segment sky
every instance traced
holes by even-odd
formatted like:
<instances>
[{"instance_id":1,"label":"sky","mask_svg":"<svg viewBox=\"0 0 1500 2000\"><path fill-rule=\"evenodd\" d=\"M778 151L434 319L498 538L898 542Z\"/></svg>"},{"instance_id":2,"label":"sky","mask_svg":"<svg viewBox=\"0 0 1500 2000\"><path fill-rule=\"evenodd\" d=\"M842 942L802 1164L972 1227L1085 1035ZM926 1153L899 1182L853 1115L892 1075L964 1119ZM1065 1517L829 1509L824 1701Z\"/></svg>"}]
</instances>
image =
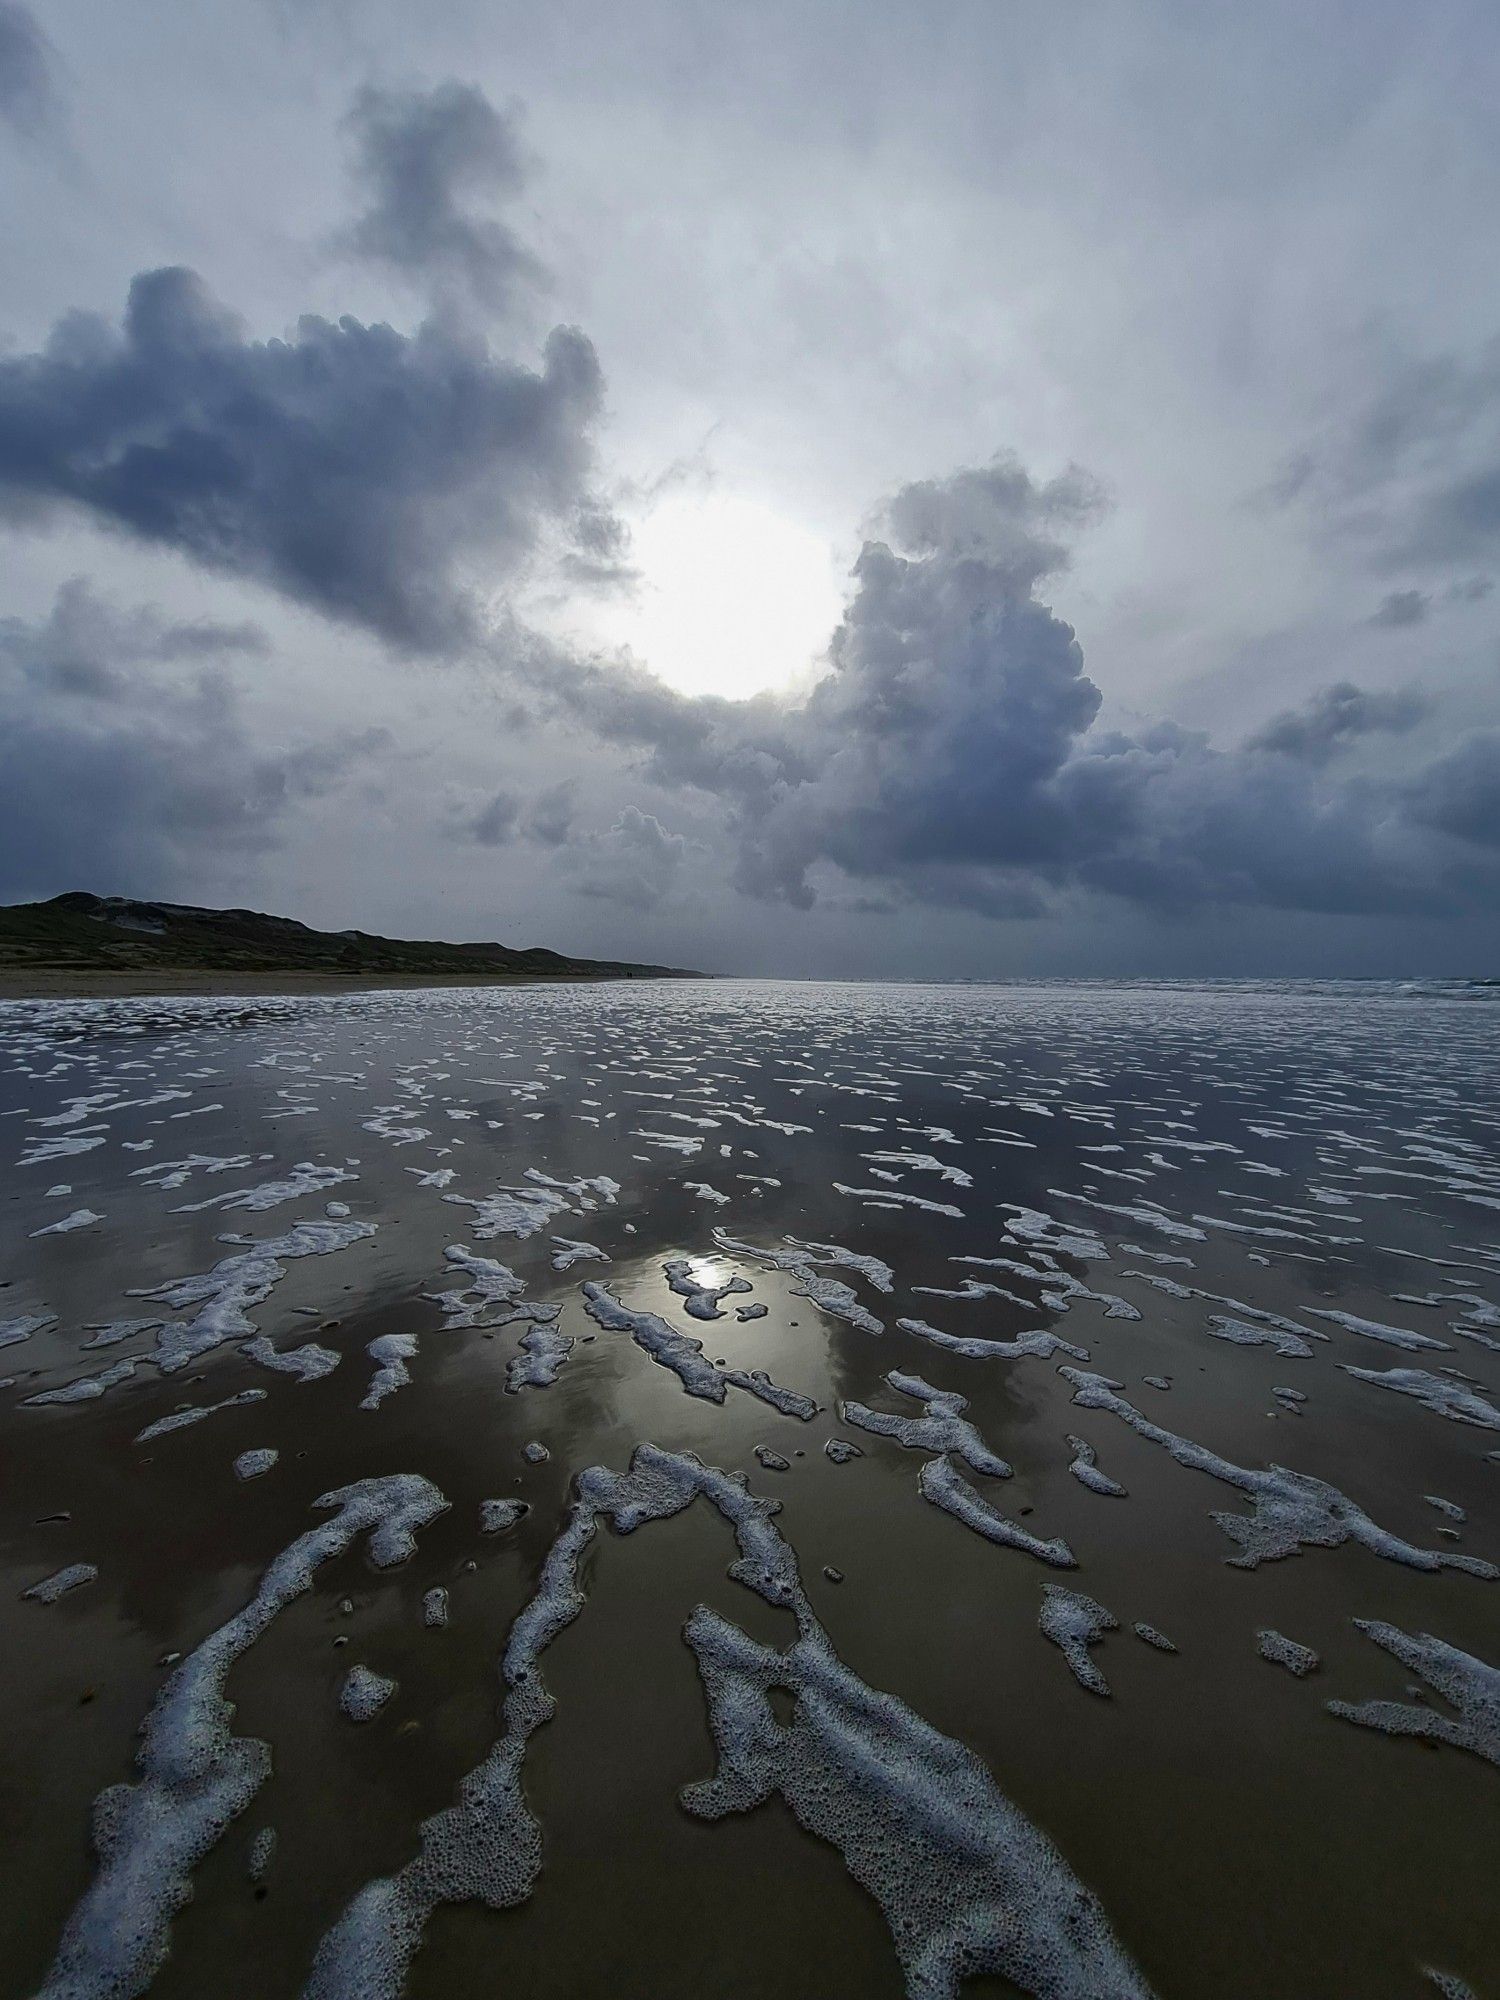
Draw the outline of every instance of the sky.
<instances>
[{"instance_id":1,"label":"sky","mask_svg":"<svg viewBox=\"0 0 1500 2000\"><path fill-rule=\"evenodd\" d=\"M500 941L759 975L1500 975L1500 13L1485 4L941 0L934 4L553 0L217 0L133 9L109 0L0 1L0 900L91 891L270 910L326 927Z\"/></svg>"}]
</instances>

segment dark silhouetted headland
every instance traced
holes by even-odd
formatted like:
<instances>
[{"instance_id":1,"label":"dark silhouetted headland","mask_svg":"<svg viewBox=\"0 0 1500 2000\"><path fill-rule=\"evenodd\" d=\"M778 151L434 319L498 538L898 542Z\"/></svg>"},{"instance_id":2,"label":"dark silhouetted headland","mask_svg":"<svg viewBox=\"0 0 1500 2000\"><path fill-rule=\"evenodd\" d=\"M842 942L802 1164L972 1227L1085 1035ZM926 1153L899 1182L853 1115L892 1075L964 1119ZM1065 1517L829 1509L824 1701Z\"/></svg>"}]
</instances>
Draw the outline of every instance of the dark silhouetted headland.
<instances>
[{"instance_id":1,"label":"dark silhouetted headland","mask_svg":"<svg viewBox=\"0 0 1500 2000\"><path fill-rule=\"evenodd\" d=\"M406 982L676 978L701 975L660 965L575 958L541 947L514 949L495 943L393 939L356 930L324 932L287 918L241 909L223 910L74 892L43 901L0 907L0 991L12 994L147 990L228 990L229 983L249 979L256 988L287 980L299 987Z\"/></svg>"}]
</instances>

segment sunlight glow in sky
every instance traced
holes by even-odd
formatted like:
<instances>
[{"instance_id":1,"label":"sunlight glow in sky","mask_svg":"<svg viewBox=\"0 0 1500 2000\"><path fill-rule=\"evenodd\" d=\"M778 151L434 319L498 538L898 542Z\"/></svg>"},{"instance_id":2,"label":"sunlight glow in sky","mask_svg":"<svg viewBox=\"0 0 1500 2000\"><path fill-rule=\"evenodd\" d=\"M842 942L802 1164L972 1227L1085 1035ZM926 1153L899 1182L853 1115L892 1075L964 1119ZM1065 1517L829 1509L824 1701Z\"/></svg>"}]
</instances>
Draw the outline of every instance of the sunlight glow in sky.
<instances>
[{"instance_id":1,"label":"sunlight glow in sky","mask_svg":"<svg viewBox=\"0 0 1500 2000\"><path fill-rule=\"evenodd\" d=\"M628 646L654 673L681 692L743 698L769 688L784 687L806 676L819 660L843 611L842 579L832 550L822 538L756 499L712 492L668 495L632 528L632 559L640 575L634 593L601 610L601 629L607 641Z\"/></svg>"}]
</instances>

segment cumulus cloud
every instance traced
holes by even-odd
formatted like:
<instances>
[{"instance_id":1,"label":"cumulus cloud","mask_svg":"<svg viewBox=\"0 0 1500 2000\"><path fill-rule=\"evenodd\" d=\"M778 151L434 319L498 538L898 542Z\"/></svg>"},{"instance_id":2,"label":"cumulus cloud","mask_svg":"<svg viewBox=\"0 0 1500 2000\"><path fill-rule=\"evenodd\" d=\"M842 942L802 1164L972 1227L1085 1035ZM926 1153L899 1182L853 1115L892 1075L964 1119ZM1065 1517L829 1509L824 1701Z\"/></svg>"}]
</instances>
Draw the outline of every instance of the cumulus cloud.
<instances>
[{"instance_id":1,"label":"cumulus cloud","mask_svg":"<svg viewBox=\"0 0 1500 2000\"><path fill-rule=\"evenodd\" d=\"M29 7L16 0L0 0L0 118L26 137L35 137L54 123L60 113L60 101L56 58L50 43Z\"/></svg>"},{"instance_id":2,"label":"cumulus cloud","mask_svg":"<svg viewBox=\"0 0 1500 2000\"><path fill-rule=\"evenodd\" d=\"M1420 789L1339 769L1338 758L1364 737L1407 733L1426 711L1418 696L1334 683L1233 750L1166 722L1123 733L1098 727L1099 695L1074 632L1038 594L1067 568L1067 538L1098 513L1099 492L1078 472L1041 484L1005 459L898 492L855 564L846 616L831 640L827 673L804 701L687 699L627 663L574 659L537 646L526 663L533 687L637 760L651 782L709 796L722 811L734 882L745 893L798 906L915 903L963 908L998 917L1038 916L1092 896L1122 900L1173 916L1225 904L1346 914L1431 912L1495 890L1488 877L1451 869L1433 835L1444 828L1445 787L1476 803L1449 808L1450 830L1480 822L1485 794L1479 772L1431 767Z\"/></svg>"},{"instance_id":3,"label":"cumulus cloud","mask_svg":"<svg viewBox=\"0 0 1500 2000\"><path fill-rule=\"evenodd\" d=\"M867 542L854 568L854 594L830 647L831 671L814 689L798 720L799 750L815 774L787 785L766 823L747 832L742 878L751 886L775 887L795 903L810 899L806 869L820 858L867 877L921 867L1045 864L1056 853L1059 831L1048 788L1076 739L1093 721L1102 697L1086 675L1074 631L1034 597L1034 584L1067 564L1055 524L1082 518L1097 502L1075 475L1039 488L1011 461L902 489L888 508L885 539Z\"/></svg>"},{"instance_id":4,"label":"cumulus cloud","mask_svg":"<svg viewBox=\"0 0 1500 2000\"><path fill-rule=\"evenodd\" d=\"M547 682L609 740L638 749L650 779L713 794L728 810L737 887L753 895L810 907L828 870L902 894L1008 914L1034 914L1047 882L1061 880L1078 857L1081 812L1107 812L1117 786L1075 779L1071 797L1058 789L1059 776L1101 702L1072 629L1035 597L1035 585L1068 565L1064 535L1094 516L1102 504L1098 489L1076 470L1039 485L1013 459L902 488L883 513L883 538L867 541L855 566L849 609L830 643L828 672L800 706L768 697L742 703L680 697L634 667L550 660Z\"/></svg>"},{"instance_id":5,"label":"cumulus cloud","mask_svg":"<svg viewBox=\"0 0 1500 2000\"><path fill-rule=\"evenodd\" d=\"M430 90L363 88L345 122L354 146L358 179L368 203L344 236L345 247L456 303L498 310L508 305L517 291L541 278L540 266L505 224L475 208L475 202L518 194L523 180L520 152L513 126L476 86L449 81Z\"/></svg>"},{"instance_id":6,"label":"cumulus cloud","mask_svg":"<svg viewBox=\"0 0 1500 2000\"><path fill-rule=\"evenodd\" d=\"M593 426L601 403L601 373L591 343L573 328L554 329L538 370L498 357L483 340L433 321L409 337L387 326L304 317L289 340L254 341L190 270L168 267L136 277L119 327L94 314L67 314L41 352L0 360L0 516L31 527L70 511L237 576L262 582L332 618L360 625L401 646L438 652L465 643L479 630L484 593L511 581L547 533L597 546L602 508L590 488Z\"/></svg>"},{"instance_id":7,"label":"cumulus cloud","mask_svg":"<svg viewBox=\"0 0 1500 2000\"><path fill-rule=\"evenodd\" d=\"M640 910L652 909L673 889L693 844L684 836L668 830L655 816L628 804L608 830L582 835L565 853L574 888L581 895Z\"/></svg>"},{"instance_id":8,"label":"cumulus cloud","mask_svg":"<svg viewBox=\"0 0 1500 2000\"><path fill-rule=\"evenodd\" d=\"M230 669L233 659L264 646L255 627L171 623L149 608L118 612L79 580L64 587L47 618L33 623L12 619L0 624L0 892L13 898L72 884L148 894L165 894L215 856L251 854L275 845L287 818L302 804L331 792L387 753L382 731L346 732L327 740L275 745L254 740Z\"/></svg>"}]
</instances>

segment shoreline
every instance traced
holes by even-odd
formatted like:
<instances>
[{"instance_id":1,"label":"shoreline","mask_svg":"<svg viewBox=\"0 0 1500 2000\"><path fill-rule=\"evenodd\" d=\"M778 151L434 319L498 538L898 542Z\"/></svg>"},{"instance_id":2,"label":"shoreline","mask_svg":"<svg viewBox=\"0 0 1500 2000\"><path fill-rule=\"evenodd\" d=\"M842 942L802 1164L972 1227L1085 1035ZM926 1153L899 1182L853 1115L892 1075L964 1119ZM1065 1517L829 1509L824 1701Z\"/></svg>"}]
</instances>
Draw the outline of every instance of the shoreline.
<instances>
[{"instance_id":1,"label":"shoreline","mask_svg":"<svg viewBox=\"0 0 1500 2000\"><path fill-rule=\"evenodd\" d=\"M429 988L545 986L580 983L639 983L666 975L577 972L554 973L417 973L357 974L214 970L190 971L97 971L39 968L31 971L0 968L0 1000L113 998L118 997L272 997L278 995L320 995Z\"/></svg>"}]
</instances>

